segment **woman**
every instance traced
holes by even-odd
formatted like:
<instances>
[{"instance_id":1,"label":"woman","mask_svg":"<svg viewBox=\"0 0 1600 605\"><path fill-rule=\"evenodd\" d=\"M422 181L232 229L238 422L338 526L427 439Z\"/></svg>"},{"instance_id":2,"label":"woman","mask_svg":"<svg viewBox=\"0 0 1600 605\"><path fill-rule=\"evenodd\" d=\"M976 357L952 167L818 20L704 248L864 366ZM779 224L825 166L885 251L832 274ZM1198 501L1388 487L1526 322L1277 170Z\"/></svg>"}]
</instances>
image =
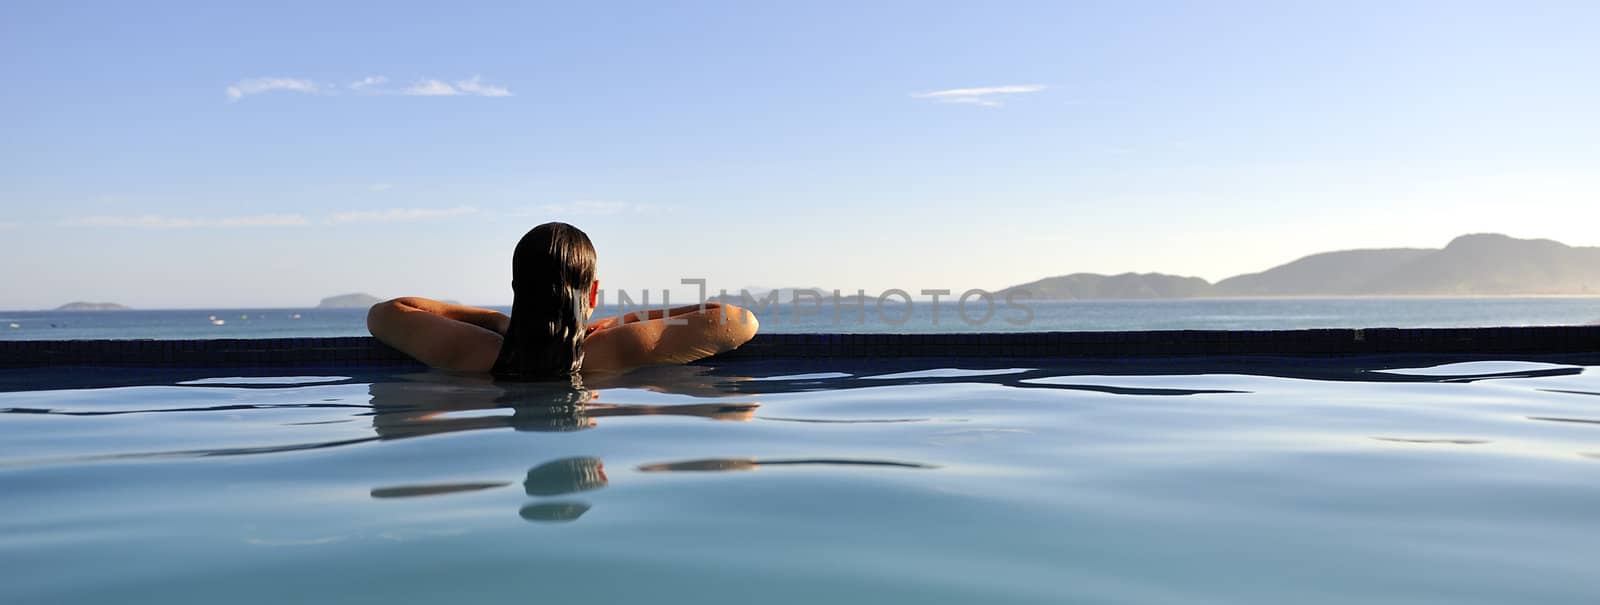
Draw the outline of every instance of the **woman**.
<instances>
[{"instance_id":1,"label":"woman","mask_svg":"<svg viewBox=\"0 0 1600 605\"><path fill-rule=\"evenodd\" d=\"M736 348L753 337L759 326L753 314L732 305L714 303L641 313L637 312L588 323L599 293L594 249L586 234L569 224L554 222L533 227L519 242L513 256L513 304L511 317L495 311L414 297L399 298L374 305L368 315L368 329L379 340L437 369L492 374L498 378L534 380L568 377L578 372L618 371L645 365L684 363Z\"/></svg>"}]
</instances>

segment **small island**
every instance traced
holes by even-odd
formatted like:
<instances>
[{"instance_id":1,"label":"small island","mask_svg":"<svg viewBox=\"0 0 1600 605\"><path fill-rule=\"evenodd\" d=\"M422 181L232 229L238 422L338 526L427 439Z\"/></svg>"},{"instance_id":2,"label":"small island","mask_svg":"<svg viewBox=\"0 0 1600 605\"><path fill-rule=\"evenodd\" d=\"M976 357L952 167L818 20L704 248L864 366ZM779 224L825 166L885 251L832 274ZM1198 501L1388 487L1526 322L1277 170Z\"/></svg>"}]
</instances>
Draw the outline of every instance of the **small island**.
<instances>
[{"instance_id":1,"label":"small island","mask_svg":"<svg viewBox=\"0 0 1600 605\"><path fill-rule=\"evenodd\" d=\"M60 306L55 309L57 311L121 311L132 310L128 307L120 304L107 302L85 302L79 301L65 304Z\"/></svg>"},{"instance_id":2,"label":"small island","mask_svg":"<svg viewBox=\"0 0 1600 605\"><path fill-rule=\"evenodd\" d=\"M323 309L334 309L367 308L383 300L379 298L365 293L352 293L323 298L316 308Z\"/></svg>"},{"instance_id":3,"label":"small island","mask_svg":"<svg viewBox=\"0 0 1600 605\"><path fill-rule=\"evenodd\" d=\"M818 299L831 302L832 292L819 287L801 287L767 288L755 286L749 286L738 291L715 294L707 296L707 302L715 302L729 304L762 304L770 297L775 297L776 304L795 304L797 293L806 292L802 296L808 299L804 302L810 302L809 297L815 295ZM852 291L848 296L855 296ZM842 291L840 296L846 296Z\"/></svg>"}]
</instances>

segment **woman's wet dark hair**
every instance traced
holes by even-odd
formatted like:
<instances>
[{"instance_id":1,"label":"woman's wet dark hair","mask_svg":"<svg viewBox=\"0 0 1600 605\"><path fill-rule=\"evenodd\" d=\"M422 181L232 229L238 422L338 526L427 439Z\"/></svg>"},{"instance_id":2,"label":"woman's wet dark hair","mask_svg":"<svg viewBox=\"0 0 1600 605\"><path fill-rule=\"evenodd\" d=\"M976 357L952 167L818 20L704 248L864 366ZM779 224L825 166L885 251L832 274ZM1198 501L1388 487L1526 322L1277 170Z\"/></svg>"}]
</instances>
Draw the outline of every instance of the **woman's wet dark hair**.
<instances>
[{"instance_id":1,"label":"woman's wet dark hair","mask_svg":"<svg viewBox=\"0 0 1600 605\"><path fill-rule=\"evenodd\" d=\"M510 323L492 373L497 378L516 380L546 380L571 376L581 368L587 317L590 310L588 293L595 276L596 258L592 243L584 232L567 223L551 222L534 227L517 244L513 258L513 284L514 297Z\"/></svg>"}]
</instances>

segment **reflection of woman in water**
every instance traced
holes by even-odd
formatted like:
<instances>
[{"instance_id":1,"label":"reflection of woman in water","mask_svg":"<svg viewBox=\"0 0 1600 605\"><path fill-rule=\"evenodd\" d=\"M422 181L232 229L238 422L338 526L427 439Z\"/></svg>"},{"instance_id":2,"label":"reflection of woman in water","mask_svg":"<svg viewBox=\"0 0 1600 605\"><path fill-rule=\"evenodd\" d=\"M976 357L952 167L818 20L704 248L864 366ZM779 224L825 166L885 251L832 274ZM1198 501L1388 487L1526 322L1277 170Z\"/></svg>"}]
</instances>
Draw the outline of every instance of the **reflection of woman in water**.
<instances>
[{"instance_id":1,"label":"reflection of woman in water","mask_svg":"<svg viewBox=\"0 0 1600 605\"><path fill-rule=\"evenodd\" d=\"M592 428L600 417L658 415L698 416L714 420L745 421L752 419L758 404L751 402L715 402L660 405L599 403L599 392L584 387L583 380L531 382L495 382L486 377L421 373L370 384L373 428L380 439L397 439L453 432L510 427L518 431L563 432ZM529 469L523 482L524 492L533 499L518 511L523 520L542 522L574 521L591 508L586 501L570 499L571 494L603 488L609 483L601 458L580 456L548 461ZM716 388L721 381L739 381L739 377L706 378L703 368L688 366L662 366L623 376L601 376L601 385L620 379L630 379L629 388L671 393L718 396L732 394ZM452 482L379 486L371 490L372 499L391 499L473 492L510 486L510 481L456 481ZM510 409L510 413L479 413L484 411Z\"/></svg>"},{"instance_id":2,"label":"reflection of woman in water","mask_svg":"<svg viewBox=\"0 0 1600 605\"><path fill-rule=\"evenodd\" d=\"M759 326L753 314L732 305L713 303L626 315L588 322L599 295L595 250L586 234L569 224L554 222L536 226L520 240L513 255L513 308L510 317L493 310L450 304L418 297L399 298L375 305L368 314L368 330L381 341L433 367L464 372L491 373L500 378L536 380L569 376L581 369L588 372L621 370L646 365L684 363L736 348L753 337Z\"/></svg>"},{"instance_id":3,"label":"reflection of woman in water","mask_svg":"<svg viewBox=\"0 0 1600 605\"><path fill-rule=\"evenodd\" d=\"M373 427L379 438L392 439L474 430L511 428L518 431L559 432L583 430L595 426L597 418L631 416L697 416L715 420L742 421L750 420L759 404L749 401L705 402L658 405L601 402L597 390L586 388L583 380L574 377L571 381L521 382L490 381L487 377L461 376L421 373L370 384ZM630 387L704 396L727 396L706 385L715 384L691 367L668 367L646 369L638 375L654 381ZM500 409L502 413L481 413ZM597 381L601 387L610 381Z\"/></svg>"}]
</instances>

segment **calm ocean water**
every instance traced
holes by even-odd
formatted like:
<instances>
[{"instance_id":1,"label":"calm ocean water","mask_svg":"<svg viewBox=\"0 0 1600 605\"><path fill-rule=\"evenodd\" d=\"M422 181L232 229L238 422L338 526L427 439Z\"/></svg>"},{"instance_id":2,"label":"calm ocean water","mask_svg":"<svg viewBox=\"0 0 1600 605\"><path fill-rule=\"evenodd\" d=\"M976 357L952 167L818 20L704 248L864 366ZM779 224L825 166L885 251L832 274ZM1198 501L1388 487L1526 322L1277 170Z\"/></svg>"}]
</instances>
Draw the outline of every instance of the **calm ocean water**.
<instances>
[{"instance_id":1,"label":"calm ocean water","mask_svg":"<svg viewBox=\"0 0 1600 605\"><path fill-rule=\"evenodd\" d=\"M1029 302L1028 312L997 304L992 313L976 302L964 308L951 304L914 303L910 309L891 303L880 310L871 302L864 307L793 305L777 306L759 314L764 332L939 332L994 331L1222 329L1282 329L1356 327L1465 327L1586 324L1600 322L1600 297L1545 297L1537 298L1475 298L1287 299ZM198 309L184 310L97 312L40 312L0 311L0 339L176 339L365 336L364 309ZM613 306L598 310L601 317L623 311Z\"/></svg>"},{"instance_id":2,"label":"calm ocean water","mask_svg":"<svg viewBox=\"0 0 1600 605\"><path fill-rule=\"evenodd\" d=\"M762 361L654 368L577 386L497 383L473 377L304 368L283 376L207 371L0 370L0 603L441 603L480 602L764 604L931 603L1321 604L1378 603L1600 603L1594 528L1600 493L1600 357L1457 362L1404 358L1323 360L1276 367L1267 361L1099 362L956 361L864 360Z\"/></svg>"}]
</instances>

